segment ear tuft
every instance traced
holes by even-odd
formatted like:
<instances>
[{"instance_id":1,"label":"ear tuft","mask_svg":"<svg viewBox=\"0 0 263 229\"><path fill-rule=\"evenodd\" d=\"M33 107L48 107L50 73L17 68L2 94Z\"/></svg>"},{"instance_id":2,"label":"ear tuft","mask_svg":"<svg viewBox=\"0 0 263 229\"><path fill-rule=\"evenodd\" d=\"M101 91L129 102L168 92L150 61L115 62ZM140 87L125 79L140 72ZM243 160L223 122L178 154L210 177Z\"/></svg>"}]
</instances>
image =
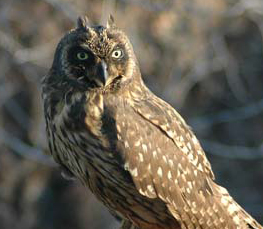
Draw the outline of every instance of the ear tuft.
<instances>
[{"instance_id":1,"label":"ear tuft","mask_svg":"<svg viewBox=\"0 0 263 229\"><path fill-rule=\"evenodd\" d=\"M82 30L86 30L87 31L89 27L88 25L89 23L88 17L86 16L82 16L78 18L77 23L77 28Z\"/></svg>"},{"instance_id":2,"label":"ear tuft","mask_svg":"<svg viewBox=\"0 0 263 229\"><path fill-rule=\"evenodd\" d=\"M116 27L113 16L110 14L107 22L106 28L112 28Z\"/></svg>"}]
</instances>

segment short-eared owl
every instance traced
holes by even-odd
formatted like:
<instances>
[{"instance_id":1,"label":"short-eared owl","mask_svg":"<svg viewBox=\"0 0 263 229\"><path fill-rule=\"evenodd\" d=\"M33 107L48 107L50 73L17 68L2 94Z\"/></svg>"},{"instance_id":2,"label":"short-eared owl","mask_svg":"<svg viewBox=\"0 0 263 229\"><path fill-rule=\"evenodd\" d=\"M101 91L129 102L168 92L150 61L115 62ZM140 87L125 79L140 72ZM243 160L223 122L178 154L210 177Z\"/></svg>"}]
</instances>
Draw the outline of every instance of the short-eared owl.
<instances>
[{"instance_id":1,"label":"short-eared owl","mask_svg":"<svg viewBox=\"0 0 263 229\"><path fill-rule=\"evenodd\" d=\"M210 165L198 140L180 115L168 104L153 94L145 85L142 80L139 67L131 44L125 33L115 26L111 17L106 26L89 26L86 18L78 18L77 28L70 31L62 38L57 47L53 64L48 74L43 81L43 95L47 134L51 153L57 163L63 167L67 174L76 177L89 187L96 197L106 205L113 214L124 219L122 228L163 229L174 228L201 229L230 229L263 228L232 199L225 188L221 187L214 182L214 176Z\"/></svg>"}]
</instances>

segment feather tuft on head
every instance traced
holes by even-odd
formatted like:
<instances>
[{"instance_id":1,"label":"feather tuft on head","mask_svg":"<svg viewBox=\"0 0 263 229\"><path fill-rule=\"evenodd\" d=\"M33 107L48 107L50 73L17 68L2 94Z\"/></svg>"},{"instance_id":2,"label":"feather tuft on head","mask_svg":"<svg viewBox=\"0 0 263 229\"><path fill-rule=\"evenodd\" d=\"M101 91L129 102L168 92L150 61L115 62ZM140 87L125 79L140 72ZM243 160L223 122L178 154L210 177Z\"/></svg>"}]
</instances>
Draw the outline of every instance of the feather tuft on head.
<instances>
[{"instance_id":1,"label":"feather tuft on head","mask_svg":"<svg viewBox=\"0 0 263 229\"><path fill-rule=\"evenodd\" d=\"M110 14L107 22L106 28L112 28L116 27L113 16Z\"/></svg>"},{"instance_id":2,"label":"feather tuft on head","mask_svg":"<svg viewBox=\"0 0 263 229\"><path fill-rule=\"evenodd\" d=\"M88 25L89 21L87 16L82 16L78 18L77 23L77 27L78 29L88 31L89 27Z\"/></svg>"}]
</instances>

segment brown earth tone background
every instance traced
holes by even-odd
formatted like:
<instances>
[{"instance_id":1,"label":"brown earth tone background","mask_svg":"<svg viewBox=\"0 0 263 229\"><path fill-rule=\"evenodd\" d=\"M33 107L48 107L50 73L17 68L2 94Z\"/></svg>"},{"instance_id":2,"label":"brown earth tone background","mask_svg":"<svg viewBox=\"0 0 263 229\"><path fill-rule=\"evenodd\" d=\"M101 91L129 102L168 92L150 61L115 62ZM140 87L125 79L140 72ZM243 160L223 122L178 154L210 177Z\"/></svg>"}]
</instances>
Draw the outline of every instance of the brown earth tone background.
<instances>
[{"instance_id":1,"label":"brown earth tone background","mask_svg":"<svg viewBox=\"0 0 263 229\"><path fill-rule=\"evenodd\" d=\"M58 169L49 157L45 135L42 107L40 96L40 81L51 65L56 44L66 31L75 26L77 15L89 15L91 23L105 23L109 13L113 13L117 25L130 36L139 60L145 82L153 91L176 108L192 127L200 140L211 162L219 184L225 186L236 200L259 221L263 224L263 4L262 0L168 0L78 0L74 1L64 0L0 0L0 229L113 229L119 225L103 206L95 200L91 193L77 182L71 182L63 180Z\"/></svg>"}]
</instances>

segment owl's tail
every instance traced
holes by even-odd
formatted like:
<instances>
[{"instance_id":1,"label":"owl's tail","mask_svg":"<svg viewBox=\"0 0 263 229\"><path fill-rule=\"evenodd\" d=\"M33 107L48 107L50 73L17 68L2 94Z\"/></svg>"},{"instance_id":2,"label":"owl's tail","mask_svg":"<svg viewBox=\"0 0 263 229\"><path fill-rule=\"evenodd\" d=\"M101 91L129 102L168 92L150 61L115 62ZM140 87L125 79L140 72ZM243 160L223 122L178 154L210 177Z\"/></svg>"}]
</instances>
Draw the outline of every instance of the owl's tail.
<instances>
[{"instance_id":1,"label":"owl's tail","mask_svg":"<svg viewBox=\"0 0 263 229\"><path fill-rule=\"evenodd\" d=\"M220 206L225 212L237 227L235 228L246 229L263 229L263 227L250 215L231 197L226 189L214 183L213 187L213 191L215 191L215 197Z\"/></svg>"},{"instance_id":2,"label":"owl's tail","mask_svg":"<svg viewBox=\"0 0 263 229\"><path fill-rule=\"evenodd\" d=\"M216 184L212 179L208 179L200 189L196 192L187 192L183 195L174 196L174 199L177 201L176 204L171 203L167 204L168 209L177 220L180 224L182 229L198 228L207 229L263 229L263 227L254 219L231 197L226 189Z\"/></svg>"}]
</instances>

